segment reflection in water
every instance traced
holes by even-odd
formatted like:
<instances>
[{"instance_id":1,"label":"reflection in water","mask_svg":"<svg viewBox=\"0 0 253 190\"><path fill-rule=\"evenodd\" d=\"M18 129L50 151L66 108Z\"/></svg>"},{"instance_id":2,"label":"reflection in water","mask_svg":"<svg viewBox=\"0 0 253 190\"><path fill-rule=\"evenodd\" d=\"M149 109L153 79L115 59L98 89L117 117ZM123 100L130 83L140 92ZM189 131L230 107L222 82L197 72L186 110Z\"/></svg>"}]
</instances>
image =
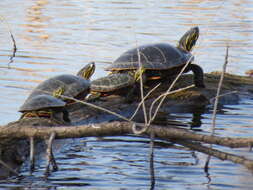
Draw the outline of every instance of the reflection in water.
<instances>
[{"instance_id":1,"label":"reflection in water","mask_svg":"<svg viewBox=\"0 0 253 190\"><path fill-rule=\"evenodd\" d=\"M43 14L43 11L48 4L48 1L46 0L36 0L34 5L33 5L28 8L27 9L27 17L26 22L27 20L28 24L22 25L27 28L26 30L28 35L23 37L25 38L23 39L27 40L28 43L34 43L34 46L42 40L46 40L50 37L49 36L46 32L45 28L48 28L48 24L50 21L51 16L45 16L47 15Z\"/></svg>"}]
</instances>

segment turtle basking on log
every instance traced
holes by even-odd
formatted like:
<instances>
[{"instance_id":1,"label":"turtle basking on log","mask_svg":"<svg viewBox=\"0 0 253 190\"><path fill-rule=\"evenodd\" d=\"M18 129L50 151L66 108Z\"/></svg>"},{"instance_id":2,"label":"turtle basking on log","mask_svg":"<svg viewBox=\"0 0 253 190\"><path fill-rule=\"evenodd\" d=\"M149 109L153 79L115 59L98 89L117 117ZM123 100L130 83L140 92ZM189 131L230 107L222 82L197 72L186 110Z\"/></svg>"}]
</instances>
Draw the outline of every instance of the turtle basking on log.
<instances>
[{"instance_id":1,"label":"turtle basking on log","mask_svg":"<svg viewBox=\"0 0 253 190\"><path fill-rule=\"evenodd\" d=\"M184 71L185 72L193 71L194 75L194 83L196 87L203 88L205 87L203 77L203 71L201 67L197 65L191 63L195 57L190 53L194 46L199 36L199 27L193 27L183 35L179 41L178 45L176 47L166 43L150 44L137 47L129 50L124 53L111 64L106 70L112 73L120 73L136 71L140 67L145 70L146 79L149 80L164 79L174 77L178 74L185 65L188 64ZM190 62L190 64L187 63Z\"/></svg>"},{"instance_id":2,"label":"turtle basking on log","mask_svg":"<svg viewBox=\"0 0 253 190\"><path fill-rule=\"evenodd\" d=\"M47 118L52 121L56 123L59 123L59 125L65 124L69 124L70 122L68 112L65 107L66 103L62 100L52 96L44 94L40 94L42 95L37 95L29 98L20 108L19 111L22 112L22 116L21 116L20 120L32 118ZM30 168L32 172L34 169L34 138L30 136ZM52 153L48 155L49 159L47 169L48 167L49 169L49 164L52 163L53 165L53 169L57 171L57 166ZM53 148L49 147L48 149L50 150ZM48 173L48 169L47 170Z\"/></svg>"},{"instance_id":3,"label":"turtle basking on log","mask_svg":"<svg viewBox=\"0 0 253 190\"><path fill-rule=\"evenodd\" d=\"M38 95L45 94L53 96L56 89L60 91L59 93L65 97L63 97L59 96L59 99L60 98L68 103L71 103L72 101L67 99L66 97L69 97L79 99L84 99L89 92L90 88L90 78L94 72L95 68L95 63L91 62L81 69L77 74L77 76L68 74L64 74L53 77L46 80L37 86L32 92L29 96L26 101L29 101L29 99Z\"/></svg>"}]
</instances>

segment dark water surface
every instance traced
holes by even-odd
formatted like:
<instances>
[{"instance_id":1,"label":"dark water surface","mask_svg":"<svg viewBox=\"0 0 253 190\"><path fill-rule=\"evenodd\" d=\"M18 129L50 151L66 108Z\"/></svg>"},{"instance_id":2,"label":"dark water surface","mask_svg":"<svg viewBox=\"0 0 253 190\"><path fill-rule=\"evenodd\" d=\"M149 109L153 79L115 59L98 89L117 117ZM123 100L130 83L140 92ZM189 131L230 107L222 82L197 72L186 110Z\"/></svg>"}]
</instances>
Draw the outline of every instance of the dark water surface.
<instances>
[{"instance_id":1,"label":"dark water surface","mask_svg":"<svg viewBox=\"0 0 253 190\"><path fill-rule=\"evenodd\" d=\"M123 0L63 0L59 1L55 0L0 0L0 14L8 23L15 37L18 49L16 56L8 69L9 58L12 53L12 44L6 23L0 23L0 98L1 102L0 119L0 126L19 118L18 109L32 89L40 82L52 76L63 73L75 73L85 64L90 61L96 61L97 69L93 79L106 75L104 68L124 51L137 45L159 42L167 42L175 44L185 31L197 24L200 28L200 38L193 52L196 62L207 72L221 70L224 58L226 44L230 44L230 51L228 71L234 74L242 74L249 69L253 69L252 63L253 57L253 0L232 0L228 1L208 0L149 0L145 1ZM53 174L47 180L43 179L44 160L40 159L40 166L33 176L29 176L28 169L25 165L21 173L27 177L20 180L14 178L0 183L0 189L108 189L149 189L149 163L148 159L149 145L147 139L132 137L116 137L99 139L94 138L70 140L63 144L58 144L56 157L61 169ZM203 170L204 163L206 156L174 145L157 145L155 152L156 189L252 189L253 185L252 174L243 167L226 161L220 161L215 158L211 159L210 182ZM243 98L239 105L225 105L217 117L218 128L217 133L222 136L250 137L253 132L250 126L253 126L253 100L249 98ZM206 132L210 131L211 113L202 114L202 124L201 129ZM186 123L191 122L193 116L189 113L174 115L181 121ZM227 151L253 158L252 154L245 149L234 150L223 149Z\"/></svg>"}]
</instances>

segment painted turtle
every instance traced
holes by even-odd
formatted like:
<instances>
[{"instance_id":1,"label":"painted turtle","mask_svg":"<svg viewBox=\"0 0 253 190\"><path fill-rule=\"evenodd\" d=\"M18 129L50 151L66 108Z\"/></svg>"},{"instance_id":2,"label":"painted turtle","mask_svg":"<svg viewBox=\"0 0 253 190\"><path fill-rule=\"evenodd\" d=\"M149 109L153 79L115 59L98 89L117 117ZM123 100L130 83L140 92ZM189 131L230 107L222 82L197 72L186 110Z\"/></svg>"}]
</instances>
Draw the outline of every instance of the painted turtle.
<instances>
[{"instance_id":1,"label":"painted turtle","mask_svg":"<svg viewBox=\"0 0 253 190\"><path fill-rule=\"evenodd\" d=\"M193 27L183 35L179 41L178 46L176 47L166 43L161 43L155 44L145 45L129 50L124 53L118 58L106 69L112 73L116 73L129 72L133 71L139 68L139 61L145 72L147 80L161 79L166 78L177 75L189 60L191 63L193 60L193 56L190 52L193 48L199 36L199 27ZM184 72L192 71L194 74L194 82L197 87L205 88L203 78L203 71L201 67L197 65L190 63Z\"/></svg>"},{"instance_id":2,"label":"painted turtle","mask_svg":"<svg viewBox=\"0 0 253 190\"><path fill-rule=\"evenodd\" d=\"M62 101L62 100L50 95L43 94L41 95L37 95L30 98L21 106L19 110L22 114L21 118L20 119L24 118L39 117L49 118L58 121L70 122L69 118L68 113L65 109L66 102Z\"/></svg>"},{"instance_id":3,"label":"painted turtle","mask_svg":"<svg viewBox=\"0 0 253 190\"><path fill-rule=\"evenodd\" d=\"M37 118L47 118L61 125L70 123L69 115L68 112L65 107L66 103L62 100L50 95L44 94L39 94L41 95L37 95L30 98L21 106L19 110L22 114L19 121L27 121L24 119ZM34 147L35 149L34 142L34 138L32 135L30 138L30 168L32 172L34 169ZM57 165L54 159L53 153L51 152L52 153L48 153L48 160L47 173L49 168L49 164L52 163L54 171L55 170L57 170ZM48 150L52 150L52 144L48 143Z\"/></svg>"},{"instance_id":4,"label":"painted turtle","mask_svg":"<svg viewBox=\"0 0 253 190\"><path fill-rule=\"evenodd\" d=\"M99 97L103 97L111 95L125 95L127 100L128 100L133 93L136 87L136 81L138 81L140 76L139 72L135 72L134 74L132 73L117 73L111 74L107 76L96 79L91 82L90 93L90 97L89 95L88 100L90 100Z\"/></svg>"},{"instance_id":5,"label":"painted turtle","mask_svg":"<svg viewBox=\"0 0 253 190\"><path fill-rule=\"evenodd\" d=\"M38 95L45 94L56 96L55 95L56 90L58 90L58 93L59 97L68 103L71 102L66 98L61 98L60 94L61 95L68 97L73 97L79 99L84 99L89 92L90 86L90 80L89 80L95 69L95 65L93 62L88 64L77 73L78 76L68 74L64 74L53 77L46 80L40 84L35 88L27 99L28 102L30 100L29 99Z\"/></svg>"}]
</instances>

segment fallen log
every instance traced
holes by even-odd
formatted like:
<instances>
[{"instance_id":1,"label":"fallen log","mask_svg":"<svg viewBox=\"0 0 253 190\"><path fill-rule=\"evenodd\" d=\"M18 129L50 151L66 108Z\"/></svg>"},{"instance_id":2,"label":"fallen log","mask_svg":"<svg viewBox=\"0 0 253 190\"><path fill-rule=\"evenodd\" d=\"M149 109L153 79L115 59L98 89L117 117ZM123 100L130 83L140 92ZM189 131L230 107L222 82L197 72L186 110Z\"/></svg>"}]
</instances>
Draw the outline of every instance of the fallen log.
<instances>
[{"instance_id":1,"label":"fallen log","mask_svg":"<svg viewBox=\"0 0 253 190\"><path fill-rule=\"evenodd\" d=\"M230 154L210 148L203 146L196 142L214 144L233 148L237 147L248 147L253 144L253 138L232 138L213 136L195 133L185 129L182 129L171 126L164 126L152 125L150 129L143 135L146 136L150 136L151 130L153 130L155 139L158 139L175 142L190 148L216 157L223 160L229 160L235 163L244 164L248 169L253 169L253 161L245 158ZM24 139L28 138L32 136L33 137L42 139L47 138L53 133L55 134L55 139L72 138L88 137L115 136L122 136L132 134L134 134L132 130L133 123L127 122L111 122L109 123L104 123L87 125L75 126L42 127L36 126L13 126L1 127L0 134L0 138L5 138L10 137L20 139ZM143 127L143 124L134 124L140 127ZM190 141L195 141L194 143Z\"/></svg>"},{"instance_id":2,"label":"fallen log","mask_svg":"<svg viewBox=\"0 0 253 190\"><path fill-rule=\"evenodd\" d=\"M48 127L44 126L23 126L15 125L6 127L2 126L0 132L0 138L9 138L22 139L26 138L33 137L41 139L48 138L54 131L55 135L55 139L73 138L90 137L119 136L123 135L134 134L132 128L134 123L126 122L122 122L117 121L113 122L107 122L96 124L85 125L75 126L58 126L54 127L52 126ZM172 139L197 141L205 143L218 145L233 148L250 147L253 143L253 137L246 138L228 137L224 137L212 136L203 134L199 134L195 132L173 126L167 126L151 125L152 129L156 138L169 141ZM140 123L135 123L135 125L142 127L145 125ZM148 136L151 134L149 129L144 135Z\"/></svg>"}]
</instances>

